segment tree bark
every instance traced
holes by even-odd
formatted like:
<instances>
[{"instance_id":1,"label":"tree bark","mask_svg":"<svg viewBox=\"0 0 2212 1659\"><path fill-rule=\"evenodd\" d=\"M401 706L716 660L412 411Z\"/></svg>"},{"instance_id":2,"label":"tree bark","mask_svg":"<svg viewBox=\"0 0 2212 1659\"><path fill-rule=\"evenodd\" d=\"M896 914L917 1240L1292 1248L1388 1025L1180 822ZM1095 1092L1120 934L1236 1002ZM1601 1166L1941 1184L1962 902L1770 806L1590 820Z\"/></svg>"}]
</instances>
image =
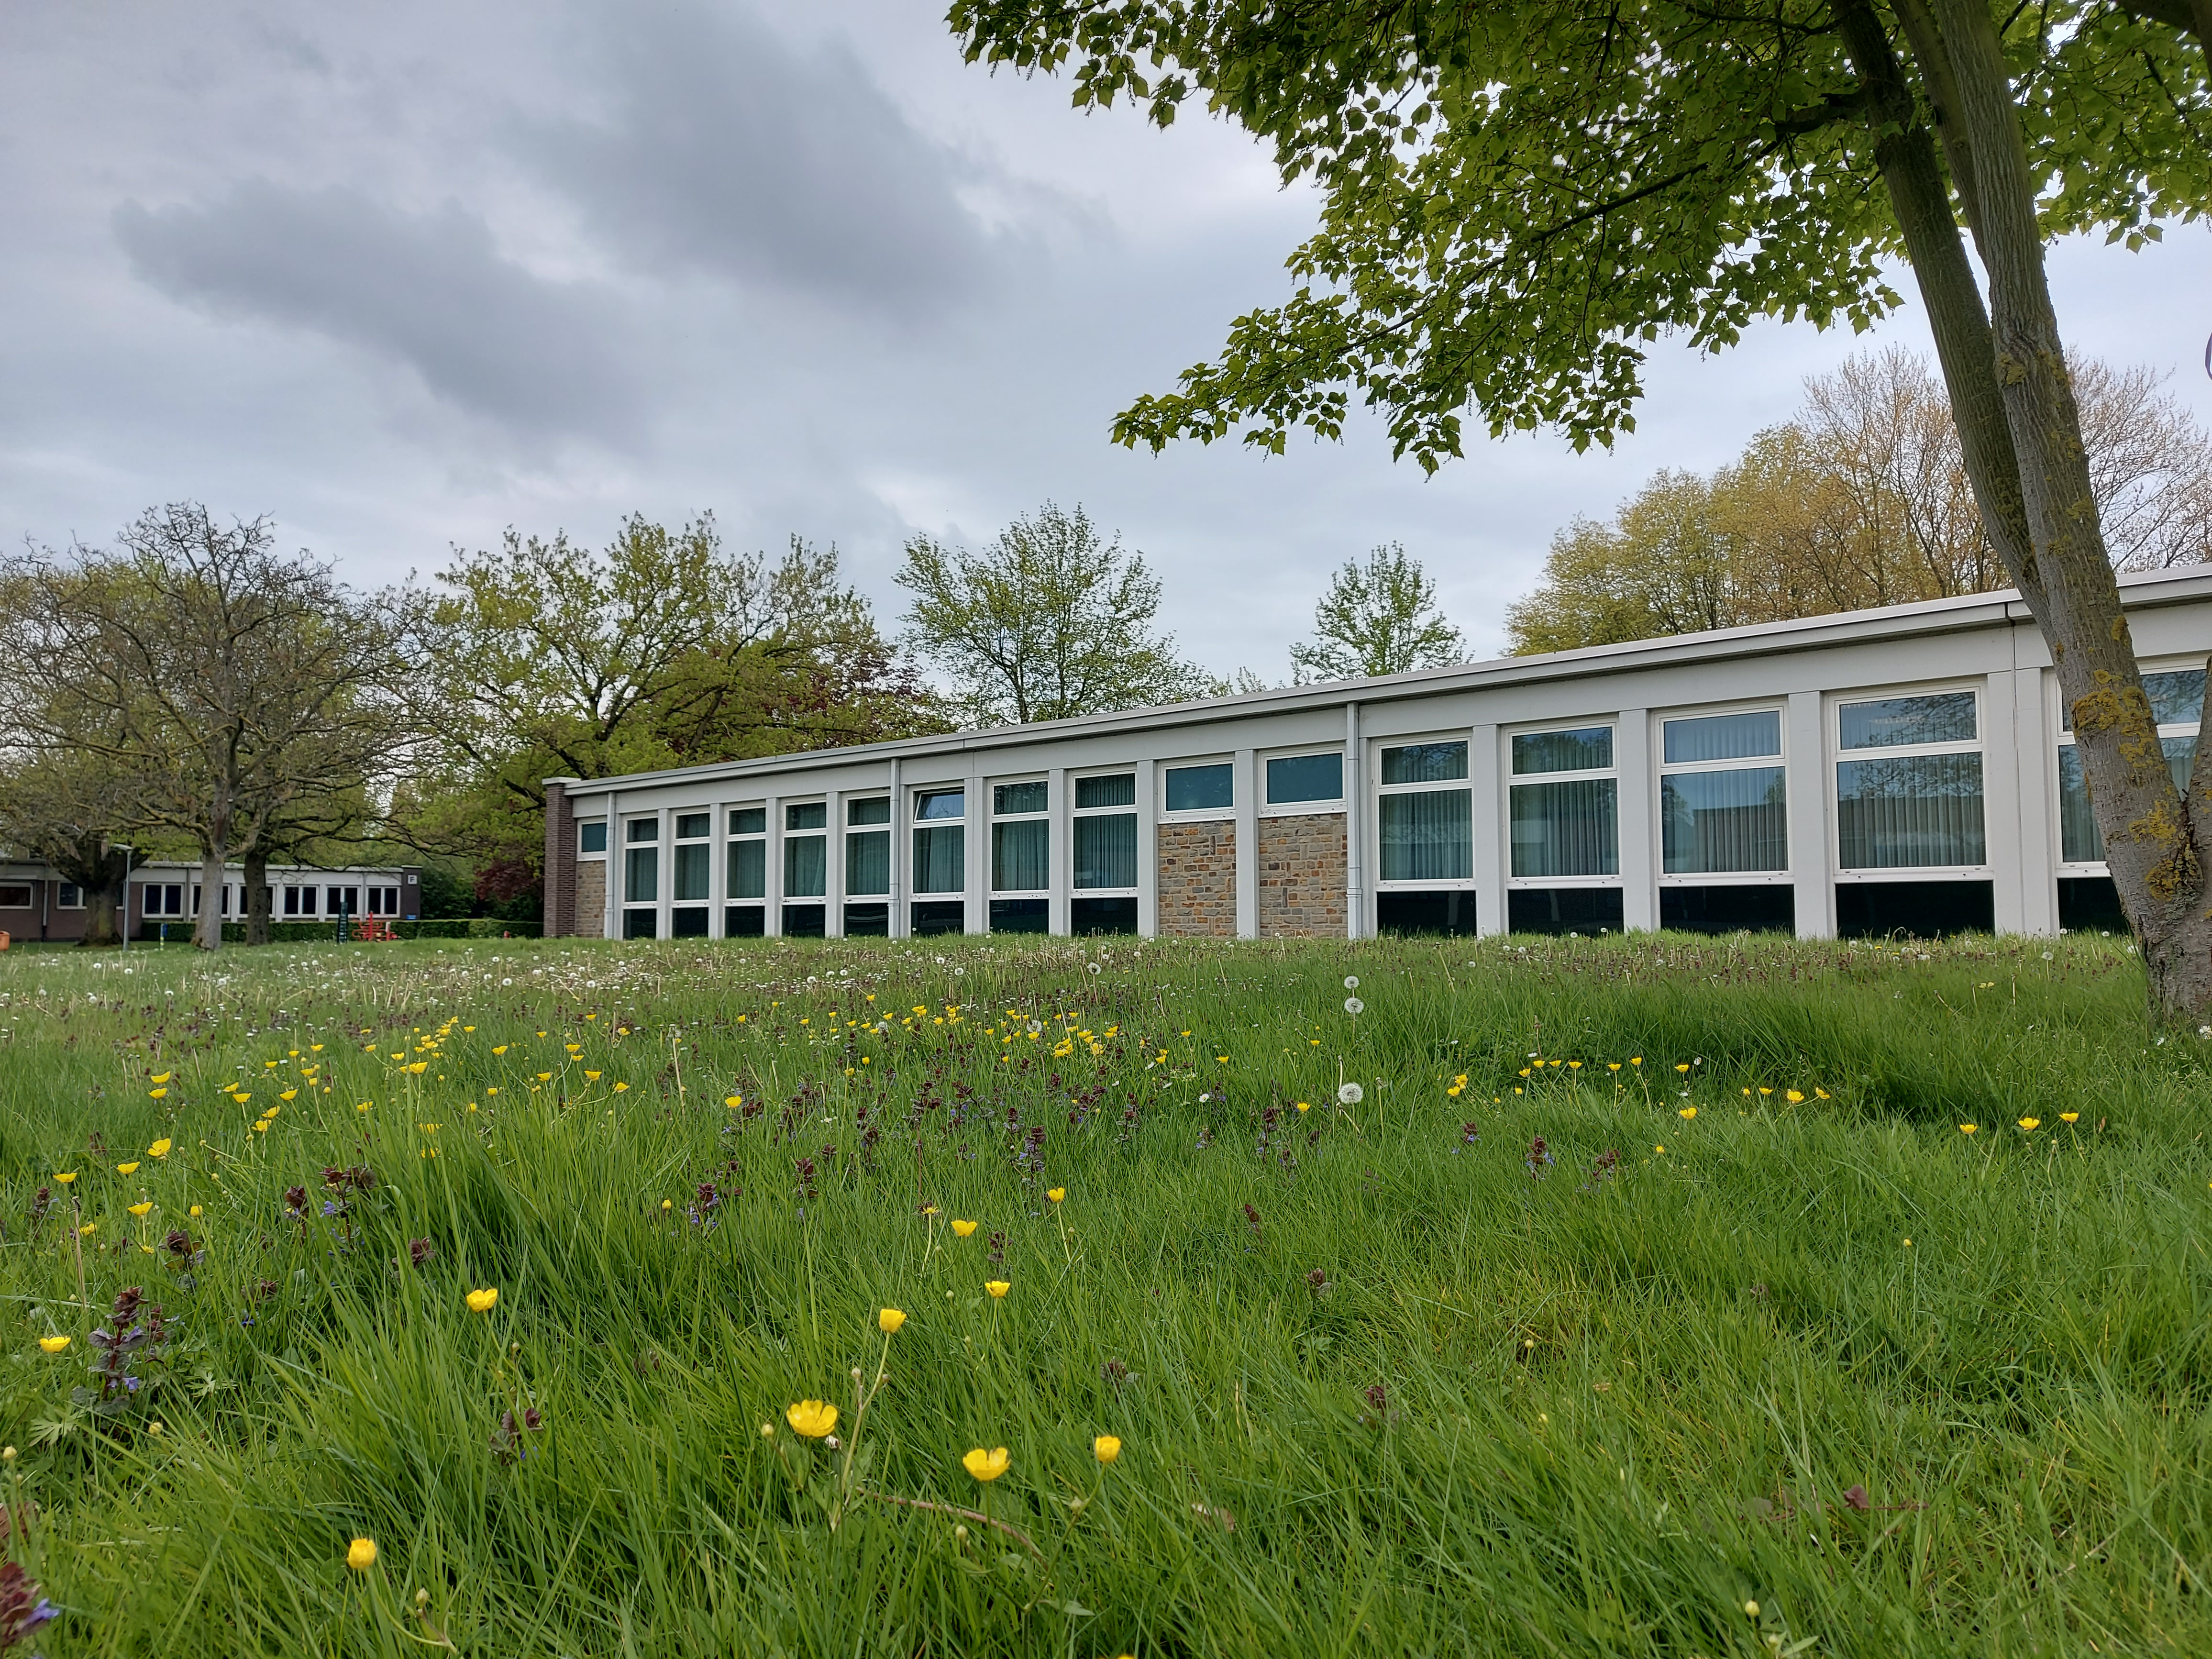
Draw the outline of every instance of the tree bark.
<instances>
[{"instance_id":1,"label":"tree bark","mask_svg":"<svg viewBox=\"0 0 2212 1659\"><path fill-rule=\"evenodd\" d=\"M200 875L200 904L194 931L195 947L210 951L219 949L222 943L222 891L227 860L226 850L219 841L204 848Z\"/></svg>"},{"instance_id":2,"label":"tree bark","mask_svg":"<svg viewBox=\"0 0 2212 1659\"><path fill-rule=\"evenodd\" d=\"M245 944L249 947L266 945L270 943L270 895L267 875L268 860L265 849L258 846L247 853L244 860L245 909Z\"/></svg>"},{"instance_id":3,"label":"tree bark","mask_svg":"<svg viewBox=\"0 0 2212 1659\"><path fill-rule=\"evenodd\" d=\"M2200 1017L2212 1009L2212 919L2204 904L2206 850L2164 757L2099 520L2075 402L2048 289L2035 190L1996 26L1984 0L1934 0L1950 81L1956 85L1975 181L1982 255L1989 283L1990 361L2014 454L2030 556L2014 569L2045 639L2069 708L2109 872L2144 952L2154 1013L2167 1019ZM1968 448L1970 474L1988 460Z\"/></svg>"}]
</instances>

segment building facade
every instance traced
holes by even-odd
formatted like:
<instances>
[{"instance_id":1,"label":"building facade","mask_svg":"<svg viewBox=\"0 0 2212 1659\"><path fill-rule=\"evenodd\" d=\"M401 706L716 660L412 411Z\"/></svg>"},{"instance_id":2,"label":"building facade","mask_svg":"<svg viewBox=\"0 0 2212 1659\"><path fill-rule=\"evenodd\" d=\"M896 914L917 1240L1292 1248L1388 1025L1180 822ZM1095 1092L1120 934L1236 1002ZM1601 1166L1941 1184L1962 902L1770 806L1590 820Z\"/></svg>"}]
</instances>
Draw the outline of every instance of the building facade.
<instances>
[{"instance_id":1,"label":"building facade","mask_svg":"<svg viewBox=\"0 0 2212 1659\"><path fill-rule=\"evenodd\" d=\"M418 919L421 908L421 868L404 866L352 866L338 869L270 865L266 872L272 921L337 921L342 917L378 916L397 921ZM84 938L88 915L82 892L44 863L0 859L0 930L20 940L74 941ZM173 924L180 935L198 920L204 898L201 865L156 860L131 869L125 893L126 917L118 919L134 939L155 935ZM218 901L224 921L244 922L246 893L243 865L228 865Z\"/></svg>"},{"instance_id":2,"label":"building facade","mask_svg":"<svg viewBox=\"0 0 2212 1659\"><path fill-rule=\"evenodd\" d=\"M1267 938L1413 933L1784 930L1808 938L1972 930L2033 933L2122 926L2047 651L2016 593L1998 593L1048 723L599 780L548 781L546 933L622 937L916 936L953 932ZM2130 623L2177 777L2192 758L2212 638L2212 566L2124 578Z\"/></svg>"}]
</instances>

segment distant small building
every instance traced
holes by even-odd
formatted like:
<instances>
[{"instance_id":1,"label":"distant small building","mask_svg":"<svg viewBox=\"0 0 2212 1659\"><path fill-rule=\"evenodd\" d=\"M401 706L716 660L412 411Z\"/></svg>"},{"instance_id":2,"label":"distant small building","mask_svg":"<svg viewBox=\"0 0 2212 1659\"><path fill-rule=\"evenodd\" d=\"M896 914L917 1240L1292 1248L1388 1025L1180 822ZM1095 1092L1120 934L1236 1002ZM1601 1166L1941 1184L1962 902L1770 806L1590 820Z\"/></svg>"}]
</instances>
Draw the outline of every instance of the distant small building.
<instances>
[{"instance_id":1,"label":"distant small building","mask_svg":"<svg viewBox=\"0 0 2212 1659\"><path fill-rule=\"evenodd\" d=\"M2000 592L1031 725L599 779L547 781L546 934L712 938L1009 933L1234 937L1760 929L1807 937L2124 927L2049 653L2018 593ZM2194 750L2212 641L2212 566L2123 577L2120 591L2169 763L2185 777Z\"/></svg>"},{"instance_id":2,"label":"distant small building","mask_svg":"<svg viewBox=\"0 0 2212 1659\"><path fill-rule=\"evenodd\" d=\"M421 911L420 866L349 866L337 869L270 865L267 872L271 921L335 923L342 918L376 917L395 921L417 920ZM88 914L82 890L44 863L0 859L0 929L19 940L73 941L85 937ZM173 925L172 938L182 937L202 913L202 865L155 860L131 870L126 893L127 919L119 918L135 939L156 935L165 925ZM246 892L243 865L228 865L218 902L225 921L244 922Z\"/></svg>"}]
</instances>

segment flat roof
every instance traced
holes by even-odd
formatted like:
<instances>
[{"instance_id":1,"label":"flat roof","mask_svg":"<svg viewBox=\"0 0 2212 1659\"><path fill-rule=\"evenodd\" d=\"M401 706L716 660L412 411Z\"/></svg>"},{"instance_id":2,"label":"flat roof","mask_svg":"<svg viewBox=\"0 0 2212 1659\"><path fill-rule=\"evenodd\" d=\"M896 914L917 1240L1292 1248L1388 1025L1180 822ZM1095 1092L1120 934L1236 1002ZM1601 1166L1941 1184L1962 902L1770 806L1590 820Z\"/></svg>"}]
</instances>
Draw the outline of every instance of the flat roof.
<instances>
[{"instance_id":1,"label":"flat roof","mask_svg":"<svg viewBox=\"0 0 2212 1659\"><path fill-rule=\"evenodd\" d=\"M2033 625L2033 617L2017 590L2003 589L1952 598L1531 655L1507 657L1389 676L1285 687L1223 697L1044 721L583 780L558 776L544 781L568 783L573 796L597 795L628 787L749 777L896 757L930 757L1004 748L1044 740L1183 726L1358 702L1379 703L1449 693L1625 672L1661 666L1784 654L1814 647L1963 632L2002 626ZM2119 574L2124 605L2130 611L2212 599L2212 564Z\"/></svg>"}]
</instances>

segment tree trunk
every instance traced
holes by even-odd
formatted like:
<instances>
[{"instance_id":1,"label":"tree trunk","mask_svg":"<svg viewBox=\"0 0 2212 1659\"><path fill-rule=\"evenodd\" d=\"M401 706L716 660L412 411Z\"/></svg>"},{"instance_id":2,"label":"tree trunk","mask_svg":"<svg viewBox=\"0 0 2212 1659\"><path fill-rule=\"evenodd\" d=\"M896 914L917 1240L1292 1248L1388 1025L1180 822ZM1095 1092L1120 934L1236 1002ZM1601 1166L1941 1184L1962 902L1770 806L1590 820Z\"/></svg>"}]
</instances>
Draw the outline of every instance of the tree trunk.
<instances>
[{"instance_id":1,"label":"tree trunk","mask_svg":"<svg viewBox=\"0 0 2212 1659\"><path fill-rule=\"evenodd\" d=\"M222 943L222 891L228 854L219 840L204 848L200 876L200 906L194 934L194 945L200 949L212 951L219 949Z\"/></svg>"},{"instance_id":2,"label":"tree trunk","mask_svg":"<svg viewBox=\"0 0 2212 1659\"><path fill-rule=\"evenodd\" d=\"M268 860L266 851L258 846L246 854L244 863L245 916L245 944L250 947L265 945L270 942L270 893L267 883Z\"/></svg>"},{"instance_id":3,"label":"tree trunk","mask_svg":"<svg viewBox=\"0 0 2212 1659\"><path fill-rule=\"evenodd\" d=\"M2141 677L2096 507L2077 409L2048 289L2035 191L1997 31L1985 0L1936 0L1968 137L1990 298L1994 374L2014 451L2032 553L2022 588L2049 646L2071 720L2108 868L2145 956L2154 1013L2166 1019L2197 1018L2212 1012L2212 917L2204 902L2207 813L2192 813L2172 779Z\"/></svg>"},{"instance_id":4,"label":"tree trunk","mask_svg":"<svg viewBox=\"0 0 2212 1659\"><path fill-rule=\"evenodd\" d=\"M83 888L87 908L87 932L79 945L87 948L112 947L122 943L118 920L118 904L125 894L125 884L118 874Z\"/></svg>"}]
</instances>

